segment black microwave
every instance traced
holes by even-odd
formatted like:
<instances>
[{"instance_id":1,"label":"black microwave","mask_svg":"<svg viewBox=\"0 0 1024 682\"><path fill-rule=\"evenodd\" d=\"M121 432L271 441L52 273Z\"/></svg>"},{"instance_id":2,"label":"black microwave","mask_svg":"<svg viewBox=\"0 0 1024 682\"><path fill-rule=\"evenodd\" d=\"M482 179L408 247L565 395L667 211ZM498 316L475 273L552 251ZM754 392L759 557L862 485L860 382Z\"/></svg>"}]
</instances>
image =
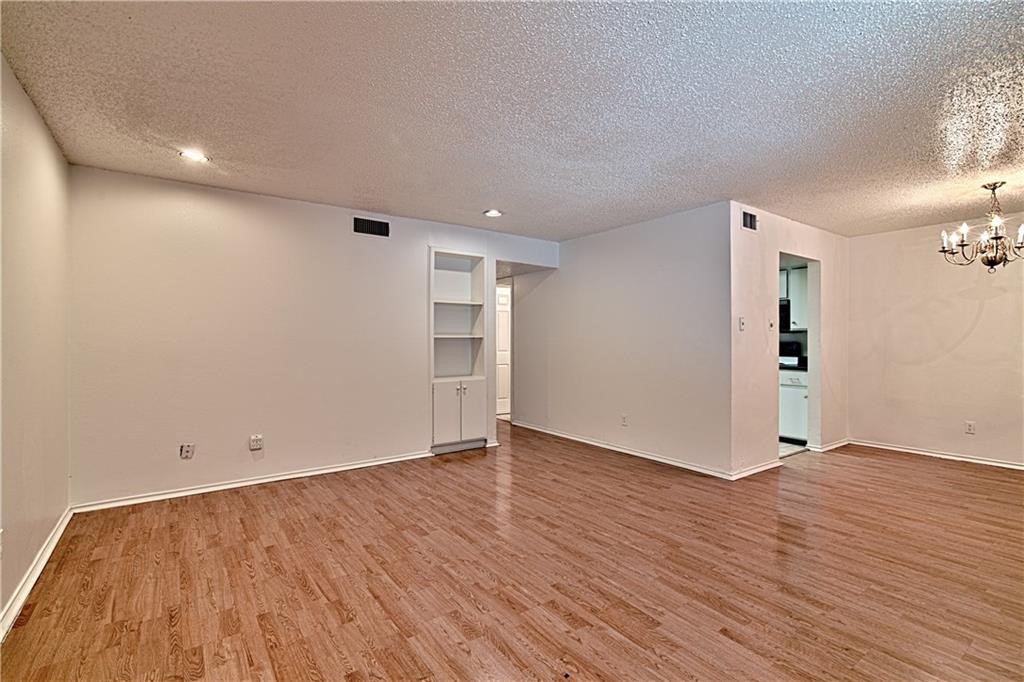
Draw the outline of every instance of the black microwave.
<instances>
[{"instance_id":1,"label":"black microwave","mask_svg":"<svg viewBox=\"0 0 1024 682\"><path fill-rule=\"evenodd\" d=\"M780 332L789 332L791 329L791 318L790 299L779 299L779 328Z\"/></svg>"}]
</instances>

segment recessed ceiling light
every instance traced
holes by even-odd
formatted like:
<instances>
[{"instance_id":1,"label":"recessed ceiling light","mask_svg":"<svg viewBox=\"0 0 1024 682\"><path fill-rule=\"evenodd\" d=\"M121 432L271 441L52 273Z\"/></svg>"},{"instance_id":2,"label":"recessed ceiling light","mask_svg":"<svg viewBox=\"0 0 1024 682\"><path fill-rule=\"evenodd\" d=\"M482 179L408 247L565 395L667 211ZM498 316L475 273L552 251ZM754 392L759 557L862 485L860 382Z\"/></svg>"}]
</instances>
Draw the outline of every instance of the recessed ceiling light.
<instances>
[{"instance_id":1,"label":"recessed ceiling light","mask_svg":"<svg viewBox=\"0 0 1024 682\"><path fill-rule=\"evenodd\" d=\"M179 152L179 156L191 161L204 163L210 160L207 156L200 151L195 149L184 149Z\"/></svg>"},{"instance_id":2,"label":"recessed ceiling light","mask_svg":"<svg viewBox=\"0 0 1024 682\"><path fill-rule=\"evenodd\" d=\"M483 213L484 216L492 218L499 217L503 215L502 211L493 208L485 211Z\"/></svg>"}]
</instances>

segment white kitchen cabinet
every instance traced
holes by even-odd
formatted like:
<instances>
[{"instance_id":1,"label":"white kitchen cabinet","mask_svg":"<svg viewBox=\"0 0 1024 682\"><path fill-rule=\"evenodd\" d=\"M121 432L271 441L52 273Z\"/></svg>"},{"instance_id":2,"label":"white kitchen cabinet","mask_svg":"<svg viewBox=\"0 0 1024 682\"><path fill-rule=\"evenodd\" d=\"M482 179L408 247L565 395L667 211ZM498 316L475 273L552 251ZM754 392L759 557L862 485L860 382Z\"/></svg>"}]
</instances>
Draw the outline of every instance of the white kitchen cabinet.
<instances>
[{"instance_id":1,"label":"white kitchen cabinet","mask_svg":"<svg viewBox=\"0 0 1024 682\"><path fill-rule=\"evenodd\" d=\"M487 439L487 418L486 381L485 377L466 377L438 379L433 383L433 444L439 445Z\"/></svg>"},{"instance_id":2,"label":"white kitchen cabinet","mask_svg":"<svg viewBox=\"0 0 1024 682\"><path fill-rule=\"evenodd\" d=\"M779 298L782 299L788 298L788 270L779 270Z\"/></svg>"},{"instance_id":3,"label":"white kitchen cabinet","mask_svg":"<svg viewBox=\"0 0 1024 682\"><path fill-rule=\"evenodd\" d=\"M779 435L786 438L806 441L808 426L808 390L805 372L783 371L780 374L779 401Z\"/></svg>"},{"instance_id":4,"label":"white kitchen cabinet","mask_svg":"<svg viewBox=\"0 0 1024 682\"><path fill-rule=\"evenodd\" d=\"M790 326L792 330L802 330L808 328L808 272L806 268L788 270L788 297L790 301Z\"/></svg>"}]
</instances>

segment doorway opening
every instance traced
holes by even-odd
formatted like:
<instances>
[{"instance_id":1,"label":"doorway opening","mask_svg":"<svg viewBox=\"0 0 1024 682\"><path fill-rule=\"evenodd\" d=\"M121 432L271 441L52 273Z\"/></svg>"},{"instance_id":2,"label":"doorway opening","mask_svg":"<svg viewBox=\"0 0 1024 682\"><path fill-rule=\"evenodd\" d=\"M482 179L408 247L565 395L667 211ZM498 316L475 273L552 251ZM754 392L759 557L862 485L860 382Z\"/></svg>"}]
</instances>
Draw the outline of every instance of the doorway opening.
<instances>
[{"instance_id":1,"label":"doorway opening","mask_svg":"<svg viewBox=\"0 0 1024 682\"><path fill-rule=\"evenodd\" d=\"M516 415L516 368L515 309L517 296L527 296L536 284L535 278L554 271L554 268L512 261L496 260L495 313L493 320L495 334L494 357L496 369L495 414L499 421L514 422Z\"/></svg>"},{"instance_id":2,"label":"doorway opening","mask_svg":"<svg viewBox=\"0 0 1024 682\"><path fill-rule=\"evenodd\" d=\"M779 253L779 389L779 457L788 457L820 444L820 397L821 391L820 262L788 253Z\"/></svg>"},{"instance_id":3,"label":"doorway opening","mask_svg":"<svg viewBox=\"0 0 1024 682\"><path fill-rule=\"evenodd\" d=\"M511 421L512 361L512 315L513 281L510 277L496 282L496 337L496 415L499 420Z\"/></svg>"}]
</instances>

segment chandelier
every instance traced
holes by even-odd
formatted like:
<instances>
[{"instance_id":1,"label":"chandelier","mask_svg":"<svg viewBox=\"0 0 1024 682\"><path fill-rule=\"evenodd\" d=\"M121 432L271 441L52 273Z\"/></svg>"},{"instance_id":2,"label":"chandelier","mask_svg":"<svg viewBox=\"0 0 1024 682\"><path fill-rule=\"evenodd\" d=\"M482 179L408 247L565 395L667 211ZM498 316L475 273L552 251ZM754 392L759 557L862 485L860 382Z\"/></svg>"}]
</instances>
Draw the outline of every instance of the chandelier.
<instances>
[{"instance_id":1,"label":"chandelier","mask_svg":"<svg viewBox=\"0 0 1024 682\"><path fill-rule=\"evenodd\" d=\"M942 247L939 251L949 263L961 266L970 265L980 258L982 264L988 268L989 273L994 273L999 265L1005 266L1012 261L1024 258L1024 223L1018 229L1015 243L1007 237L1002 210L995 191L1006 183L999 181L982 185L983 189L991 192L989 209L986 215L988 222L977 239L969 242L968 237L971 229L966 223L962 223L959 228L950 234L945 231L941 233Z\"/></svg>"}]
</instances>

